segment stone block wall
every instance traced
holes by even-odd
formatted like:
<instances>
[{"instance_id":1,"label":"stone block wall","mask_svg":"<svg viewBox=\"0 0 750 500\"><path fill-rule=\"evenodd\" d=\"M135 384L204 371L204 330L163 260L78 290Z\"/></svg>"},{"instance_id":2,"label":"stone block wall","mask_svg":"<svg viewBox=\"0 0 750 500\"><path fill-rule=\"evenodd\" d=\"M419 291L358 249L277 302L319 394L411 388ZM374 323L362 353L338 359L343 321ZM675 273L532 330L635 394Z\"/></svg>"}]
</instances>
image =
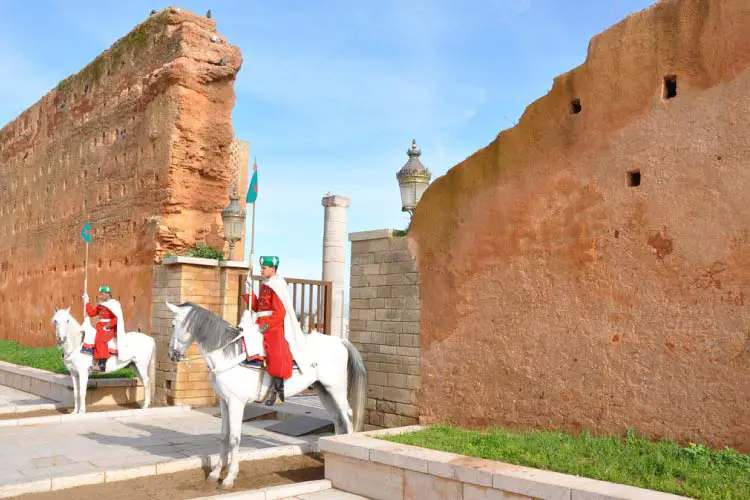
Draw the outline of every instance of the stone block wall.
<instances>
[{"instance_id":1,"label":"stone block wall","mask_svg":"<svg viewBox=\"0 0 750 500\"><path fill-rule=\"evenodd\" d=\"M155 266L153 283L152 330L156 342L157 354L155 402L161 405L172 405L176 403L182 403L194 406L210 405L216 403L216 395L209 382L209 374L203 359L191 360L189 367L185 362L173 363L168 357L173 315L166 305L166 299L175 304L191 301L219 315L232 324L236 324L238 298L239 274L247 272L247 267L242 263L182 257L172 257L164 260L163 264ZM197 346L193 345L186 355L192 358L200 355Z\"/></svg>"},{"instance_id":2,"label":"stone block wall","mask_svg":"<svg viewBox=\"0 0 750 500\"><path fill-rule=\"evenodd\" d=\"M403 232L390 230L350 233L351 249L351 259L349 339L362 353L368 373L368 393L365 425L367 429L385 427L398 427L418 423L417 392L420 381L419 360L420 356L419 341L420 310L419 281L415 259L407 246L407 239Z\"/></svg>"}]
</instances>

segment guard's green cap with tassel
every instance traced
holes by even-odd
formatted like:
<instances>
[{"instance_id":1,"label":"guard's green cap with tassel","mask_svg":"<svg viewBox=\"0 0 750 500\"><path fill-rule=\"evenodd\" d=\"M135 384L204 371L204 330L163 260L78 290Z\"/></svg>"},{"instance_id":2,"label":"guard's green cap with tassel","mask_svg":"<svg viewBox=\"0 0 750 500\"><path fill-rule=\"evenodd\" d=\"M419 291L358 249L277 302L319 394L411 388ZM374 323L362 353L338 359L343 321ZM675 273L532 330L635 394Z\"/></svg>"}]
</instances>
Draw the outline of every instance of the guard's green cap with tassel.
<instances>
[{"instance_id":1,"label":"guard's green cap with tassel","mask_svg":"<svg viewBox=\"0 0 750 500\"><path fill-rule=\"evenodd\" d=\"M278 267L279 263L279 258L276 256L264 256L260 257L260 265L263 267Z\"/></svg>"},{"instance_id":2,"label":"guard's green cap with tassel","mask_svg":"<svg viewBox=\"0 0 750 500\"><path fill-rule=\"evenodd\" d=\"M99 287L99 292L106 293L111 293L111 287L109 286L104 285Z\"/></svg>"}]
</instances>

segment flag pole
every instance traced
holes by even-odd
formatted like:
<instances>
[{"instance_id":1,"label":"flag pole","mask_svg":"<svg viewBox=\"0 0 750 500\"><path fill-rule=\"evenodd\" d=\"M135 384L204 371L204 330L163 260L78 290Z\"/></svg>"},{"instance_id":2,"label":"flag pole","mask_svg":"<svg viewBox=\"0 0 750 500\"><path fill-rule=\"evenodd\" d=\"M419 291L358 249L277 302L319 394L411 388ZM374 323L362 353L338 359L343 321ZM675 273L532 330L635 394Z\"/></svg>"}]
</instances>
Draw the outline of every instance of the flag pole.
<instances>
[{"instance_id":1,"label":"flag pole","mask_svg":"<svg viewBox=\"0 0 750 500\"><path fill-rule=\"evenodd\" d=\"M249 263L250 281L252 284L252 279L254 268L255 244L255 219L256 213L257 193L252 204L251 227L251 243L250 248ZM255 177L257 170L257 157L254 158L253 174ZM250 301L248 301L247 307L250 308ZM251 296L253 292L251 289ZM253 186L249 187L253 189ZM254 188L257 189L257 186Z\"/></svg>"},{"instance_id":2,"label":"flag pole","mask_svg":"<svg viewBox=\"0 0 750 500\"><path fill-rule=\"evenodd\" d=\"M88 262L89 248L89 244L90 243L86 242L85 261L85 270L84 289L84 293L87 293L88 287L88 277L87 279L88 271ZM84 306L84 315L85 313L85 304Z\"/></svg>"}]
</instances>

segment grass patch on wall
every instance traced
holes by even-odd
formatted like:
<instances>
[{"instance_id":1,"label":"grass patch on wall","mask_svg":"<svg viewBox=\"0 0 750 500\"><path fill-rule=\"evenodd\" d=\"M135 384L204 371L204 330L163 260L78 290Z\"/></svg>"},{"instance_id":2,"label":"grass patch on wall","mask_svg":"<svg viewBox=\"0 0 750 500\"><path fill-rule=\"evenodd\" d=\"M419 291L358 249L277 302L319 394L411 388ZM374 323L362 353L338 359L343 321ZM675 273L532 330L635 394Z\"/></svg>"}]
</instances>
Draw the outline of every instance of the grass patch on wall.
<instances>
[{"instance_id":1,"label":"grass patch on wall","mask_svg":"<svg viewBox=\"0 0 750 500\"><path fill-rule=\"evenodd\" d=\"M435 426L421 431L395 436L380 437L388 441L547 470L703 499L750 499L750 456L730 449L714 450L691 442L686 448L669 441L655 441L637 436L629 430L627 437L594 437L585 432L577 436L555 431L539 431L517 432L496 428L483 432L466 430L449 426Z\"/></svg>"},{"instance_id":2,"label":"grass patch on wall","mask_svg":"<svg viewBox=\"0 0 750 500\"><path fill-rule=\"evenodd\" d=\"M41 348L23 346L16 342L7 340L0 340L0 361L16 364L48 371L55 373L68 375L69 373L65 367L61 355L62 351L55 347ZM100 374L94 374L89 378L133 378L137 376L131 368L126 368L112 373Z\"/></svg>"},{"instance_id":3,"label":"grass patch on wall","mask_svg":"<svg viewBox=\"0 0 750 500\"><path fill-rule=\"evenodd\" d=\"M198 243L198 244L183 252L176 255L190 257L220 260L224 260L225 257L222 249L217 248L205 245L204 243ZM171 252L167 252L164 256L164 258L175 256L175 254Z\"/></svg>"}]
</instances>

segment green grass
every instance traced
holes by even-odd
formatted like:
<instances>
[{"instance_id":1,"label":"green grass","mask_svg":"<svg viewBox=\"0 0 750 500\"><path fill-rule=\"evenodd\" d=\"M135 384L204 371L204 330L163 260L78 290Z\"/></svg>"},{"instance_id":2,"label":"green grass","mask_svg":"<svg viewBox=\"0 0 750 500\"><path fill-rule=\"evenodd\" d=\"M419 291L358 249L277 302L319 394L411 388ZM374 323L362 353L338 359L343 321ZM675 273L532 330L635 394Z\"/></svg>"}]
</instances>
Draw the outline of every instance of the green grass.
<instances>
[{"instance_id":1,"label":"green grass","mask_svg":"<svg viewBox=\"0 0 750 500\"><path fill-rule=\"evenodd\" d=\"M7 340L0 340L0 361L3 361L24 366L45 370L55 373L64 374L69 374L63 363L61 355L62 351L55 347L45 348L38 348L22 346L16 342ZM131 368L126 368L112 373L102 374L95 374L90 378L132 378L136 376L135 372Z\"/></svg>"},{"instance_id":2,"label":"green grass","mask_svg":"<svg viewBox=\"0 0 750 500\"><path fill-rule=\"evenodd\" d=\"M545 431L514 432L501 429L492 429L485 432L471 431L448 426L436 426L423 430L397 436L382 437L384 440L465 455L629 485L701 499L750 499L750 456L730 449L719 451L691 443L686 448L669 441L654 442L628 432L627 438L611 437L593 437L587 432L575 436L561 432Z\"/></svg>"}]
</instances>

